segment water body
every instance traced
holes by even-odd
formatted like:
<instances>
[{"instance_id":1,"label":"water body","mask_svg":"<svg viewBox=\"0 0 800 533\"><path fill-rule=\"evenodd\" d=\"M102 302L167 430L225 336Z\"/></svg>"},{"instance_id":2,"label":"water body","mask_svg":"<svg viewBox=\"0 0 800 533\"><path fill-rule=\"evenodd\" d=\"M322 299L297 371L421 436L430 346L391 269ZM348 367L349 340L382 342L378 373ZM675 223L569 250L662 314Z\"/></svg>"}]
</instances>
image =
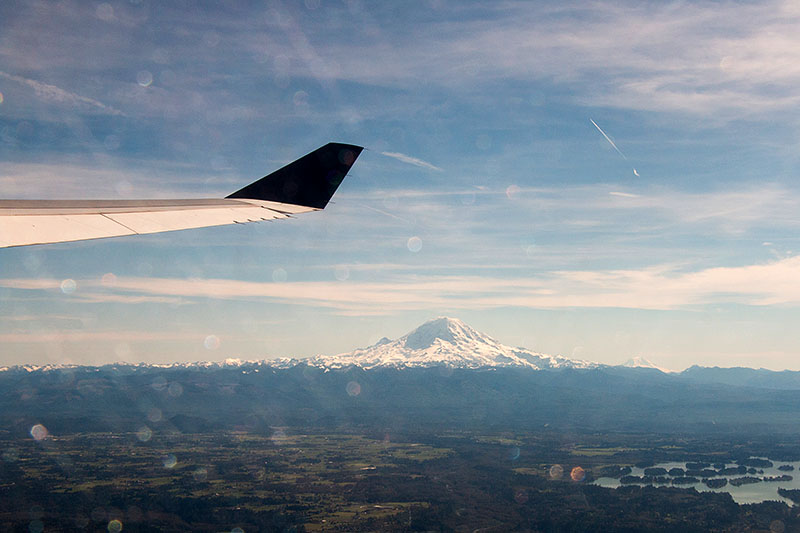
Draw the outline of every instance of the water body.
<instances>
[{"instance_id":1,"label":"water body","mask_svg":"<svg viewBox=\"0 0 800 533\"><path fill-rule=\"evenodd\" d=\"M679 488L693 488L700 492L726 492L730 494L735 502L740 504L759 503L765 501L782 501L790 506L794 505L792 501L782 497L777 492L777 488L792 489L800 489L800 461L790 462L773 461L773 467L760 469L764 473L750 474L743 475L761 478L780 476L786 474L794 477L791 481L769 482L762 481L758 483L747 484L736 487L728 484L724 487L717 489L708 488L703 482L682 485L662 484L647 484L654 486L673 486ZM609 488L618 488L621 484L619 479L604 477L595 480L593 484ZM667 470L674 468L686 469L686 462L669 462L652 465L655 467L661 467ZM644 476L644 468L632 467L631 476ZM794 465L794 471L782 471L777 468L782 465ZM724 477L729 480L744 476L738 475L717 476L713 479ZM736 463L727 463L725 467L737 467Z\"/></svg>"}]
</instances>

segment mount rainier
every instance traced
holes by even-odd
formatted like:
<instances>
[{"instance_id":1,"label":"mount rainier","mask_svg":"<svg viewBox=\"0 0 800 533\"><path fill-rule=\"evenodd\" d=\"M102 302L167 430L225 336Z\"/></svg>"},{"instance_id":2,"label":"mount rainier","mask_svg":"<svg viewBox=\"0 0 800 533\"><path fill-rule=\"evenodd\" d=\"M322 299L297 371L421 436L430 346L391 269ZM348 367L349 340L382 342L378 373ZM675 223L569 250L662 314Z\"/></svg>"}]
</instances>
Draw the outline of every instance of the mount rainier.
<instances>
[{"instance_id":1,"label":"mount rainier","mask_svg":"<svg viewBox=\"0 0 800 533\"><path fill-rule=\"evenodd\" d=\"M439 317L423 324L411 332L394 341L384 338L372 346L333 356L320 355L303 360L283 360L283 365L303 363L314 366L332 368L355 366L365 369L384 367L402 368L443 366L456 368L523 367L540 370L575 368L596 368L598 364L535 352L522 348L513 348L477 331L460 320L446 317Z\"/></svg>"}]
</instances>

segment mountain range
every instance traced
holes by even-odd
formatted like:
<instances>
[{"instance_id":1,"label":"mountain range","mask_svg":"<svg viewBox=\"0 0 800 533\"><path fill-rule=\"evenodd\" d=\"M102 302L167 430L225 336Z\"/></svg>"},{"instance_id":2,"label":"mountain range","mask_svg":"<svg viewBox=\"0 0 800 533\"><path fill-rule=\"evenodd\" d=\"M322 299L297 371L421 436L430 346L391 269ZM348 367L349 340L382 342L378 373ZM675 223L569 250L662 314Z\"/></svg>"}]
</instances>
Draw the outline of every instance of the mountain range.
<instances>
[{"instance_id":1,"label":"mountain range","mask_svg":"<svg viewBox=\"0 0 800 533\"><path fill-rule=\"evenodd\" d=\"M0 370L0 424L23 434L39 423L54 431L135 431L143 425L163 431L195 432L217 429L247 429L266 431L279 426L315 427L428 428L459 430L465 428L508 430L554 428L577 431L722 432L800 433L800 372L774 372L761 369L692 367L682 372L665 373L644 359L635 359L626 366L608 366L506 346L453 318L439 317L395 340L383 339L369 347L337 355L297 359L156 365L116 364L100 366L17 366Z\"/></svg>"},{"instance_id":2,"label":"mountain range","mask_svg":"<svg viewBox=\"0 0 800 533\"><path fill-rule=\"evenodd\" d=\"M0 372L47 372L68 369L87 368L146 372L162 369L183 369L210 370L226 368L239 368L246 373L258 368L290 369L298 366L313 367L328 371L355 368L366 370L428 368L470 369L474 370L507 368L537 371L594 370L623 375L647 375L701 384L715 384L784 390L800 390L800 372L745 368L726 368L693 366L681 372L672 371L659 366L640 356L632 357L622 365L614 366L536 352L525 348L508 346L478 331L456 318L439 317L426 322L407 334L395 340L384 338L370 346L335 355L318 355L307 358L285 358L249 361L230 359L219 362L202 362L159 364L144 364L116 363L99 367L81 367L77 365L24 365L0 368Z\"/></svg>"}]
</instances>

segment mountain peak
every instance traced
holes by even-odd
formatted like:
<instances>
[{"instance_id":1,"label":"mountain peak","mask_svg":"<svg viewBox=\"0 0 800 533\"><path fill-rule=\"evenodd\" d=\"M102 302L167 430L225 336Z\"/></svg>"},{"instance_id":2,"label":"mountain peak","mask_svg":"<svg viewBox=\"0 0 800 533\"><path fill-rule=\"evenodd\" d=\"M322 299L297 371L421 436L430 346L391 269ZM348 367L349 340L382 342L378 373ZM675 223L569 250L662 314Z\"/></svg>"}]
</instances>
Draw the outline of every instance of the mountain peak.
<instances>
[{"instance_id":1,"label":"mountain peak","mask_svg":"<svg viewBox=\"0 0 800 533\"><path fill-rule=\"evenodd\" d=\"M457 319L442 316L424 323L413 331L403 337L405 347L412 350L421 350L431 347L438 340L444 341L454 344L460 339L478 339L482 336L476 331L461 321Z\"/></svg>"},{"instance_id":2,"label":"mountain peak","mask_svg":"<svg viewBox=\"0 0 800 533\"><path fill-rule=\"evenodd\" d=\"M458 319L442 316L426 322L406 335L394 341L383 339L374 345L347 353L331 356L317 356L305 361L309 364L333 368L355 365L366 369L378 367L423 367L442 366L462 368L478 368L508 366L527 367L536 369L583 368L597 366L591 363L538 353L522 348L511 348L477 331Z\"/></svg>"},{"instance_id":3,"label":"mountain peak","mask_svg":"<svg viewBox=\"0 0 800 533\"><path fill-rule=\"evenodd\" d=\"M649 368L656 369L663 372L667 373L672 371L663 368L656 365L652 362L645 358L641 356L634 356L623 364L622 366L633 368Z\"/></svg>"}]
</instances>

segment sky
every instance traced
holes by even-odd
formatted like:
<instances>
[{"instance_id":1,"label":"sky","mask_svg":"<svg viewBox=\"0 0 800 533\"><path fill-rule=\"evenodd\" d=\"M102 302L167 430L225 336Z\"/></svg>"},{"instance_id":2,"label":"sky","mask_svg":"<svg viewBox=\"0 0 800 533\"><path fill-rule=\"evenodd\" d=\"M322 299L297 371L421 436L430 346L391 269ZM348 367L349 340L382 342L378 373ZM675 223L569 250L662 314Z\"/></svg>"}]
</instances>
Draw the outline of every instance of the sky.
<instances>
[{"instance_id":1,"label":"sky","mask_svg":"<svg viewBox=\"0 0 800 533\"><path fill-rule=\"evenodd\" d=\"M327 209L291 220L51 245L0 249L0 364L90 364L302 357L351 351L385 337L396 338L436 316L454 316L504 343L611 365L638 356L677 371L693 364L800 370L800 185L796 182L800 167L800 6L795 2L478 2L435 0L410 3L324 0L236 3L233 7L149 0L97 2L57 0L0 3L0 196L6 199L221 197L332 140L366 147Z\"/></svg>"}]
</instances>

